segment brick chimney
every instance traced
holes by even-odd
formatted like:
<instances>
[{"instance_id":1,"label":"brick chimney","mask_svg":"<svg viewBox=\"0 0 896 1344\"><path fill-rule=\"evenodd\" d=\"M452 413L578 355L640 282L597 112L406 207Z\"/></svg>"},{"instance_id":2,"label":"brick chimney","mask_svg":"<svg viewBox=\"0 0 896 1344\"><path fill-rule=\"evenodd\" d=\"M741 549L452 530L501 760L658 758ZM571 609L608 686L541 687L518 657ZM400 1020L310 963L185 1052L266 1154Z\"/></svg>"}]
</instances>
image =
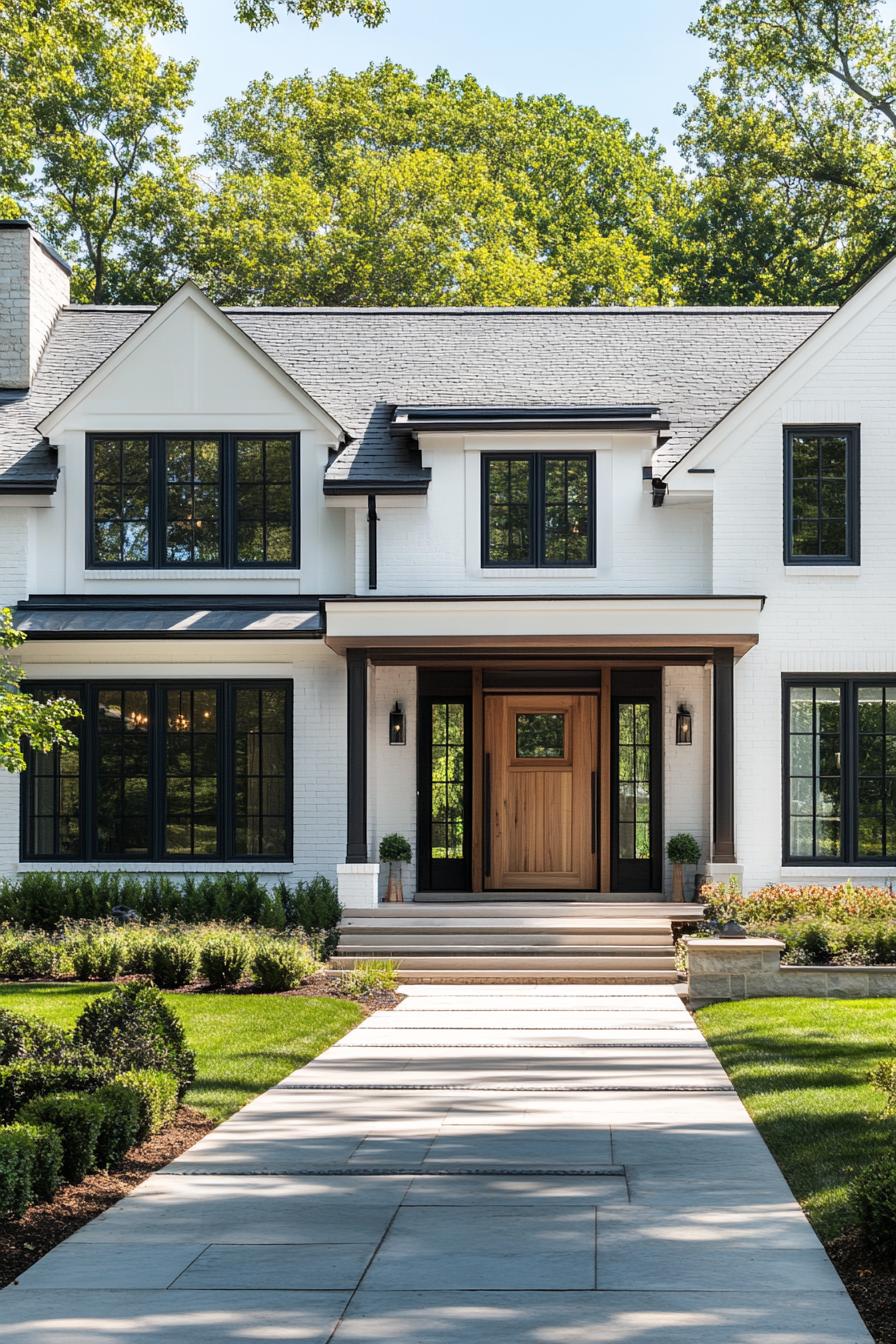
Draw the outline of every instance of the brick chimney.
<instances>
[{"instance_id":1,"label":"brick chimney","mask_svg":"<svg viewBox=\"0 0 896 1344\"><path fill-rule=\"evenodd\" d=\"M69 302L71 268L40 236L26 219L0 220L0 390L26 390L31 386L43 349L60 307Z\"/></svg>"}]
</instances>

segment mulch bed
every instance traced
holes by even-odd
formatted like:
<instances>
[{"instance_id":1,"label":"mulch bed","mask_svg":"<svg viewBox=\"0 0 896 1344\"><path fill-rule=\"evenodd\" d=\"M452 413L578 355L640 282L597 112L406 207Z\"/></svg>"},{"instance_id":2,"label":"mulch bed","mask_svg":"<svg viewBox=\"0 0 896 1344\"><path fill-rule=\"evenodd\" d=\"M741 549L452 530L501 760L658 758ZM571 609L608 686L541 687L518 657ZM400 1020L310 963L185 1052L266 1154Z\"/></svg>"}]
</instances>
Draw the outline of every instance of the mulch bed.
<instances>
[{"instance_id":1,"label":"mulch bed","mask_svg":"<svg viewBox=\"0 0 896 1344\"><path fill-rule=\"evenodd\" d=\"M120 1199L156 1170L172 1161L215 1127L214 1123L193 1107L181 1106L171 1126L130 1151L122 1167L114 1172L89 1175L80 1184L62 1186L52 1201L32 1206L19 1220L0 1219L0 1287L6 1286L55 1246Z\"/></svg>"},{"instance_id":2,"label":"mulch bed","mask_svg":"<svg viewBox=\"0 0 896 1344\"><path fill-rule=\"evenodd\" d=\"M392 990L375 990L360 996L351 994L345 989L343 980L339 973L322 970L307 978L302 984L294 989L273 993L270 997L329 997L355 1001L367 1016L382 1010L389 1011L402 1001L404 996ZM165 992L189 994L224 995L258 994L258 988L248 980L238 985L224 989L213 989L205 982L195 982L178 989ZM140 977L120 977L124 979Z\"/></svg>"},{"instance_id":3,"label":"mulch bed","mask_svg":"<svg viewBox=\"0 0 896 1344\"><path fill-rule=\"evenodd\" d=\"M827 1243L825 1248L876 1344L896 1344L896 1265L887 1268L871 1260L863 1246L858 1232L854 1230Z\"/></svg>"}]
</instances>

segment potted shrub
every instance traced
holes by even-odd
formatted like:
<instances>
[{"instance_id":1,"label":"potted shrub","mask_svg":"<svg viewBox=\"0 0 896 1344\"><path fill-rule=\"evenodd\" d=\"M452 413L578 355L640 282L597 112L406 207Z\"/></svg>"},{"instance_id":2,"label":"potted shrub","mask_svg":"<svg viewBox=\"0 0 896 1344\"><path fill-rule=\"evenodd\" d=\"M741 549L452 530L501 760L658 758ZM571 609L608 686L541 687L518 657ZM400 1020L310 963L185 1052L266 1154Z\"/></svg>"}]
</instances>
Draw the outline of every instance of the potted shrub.
<instances>
[{"instance_id":1,"label":"potted shrub","mask_svg":"<svg viewBox=\"0 0 896 1344\"><path fill-rule=\"evenodd\" d=\"M404 836L395 833L382 837L379 847L379 860L389 864L389 876L385 902L403 902L404 898L401 873L401 864L411 861L412 856L410 844Z\"/></svg>"},{"instance_id":2,"label":"potted shrub","mask_svg":"<svg viewBox=\"0 0 896 1344\"><path fill-rule=\"evenodd\" d=\"M685 864L698 864L702 852L697 841L690 833L680 833L671 837L667 844L667 857L672 865L673 880L672 885L672 900L679 903L684 901L683 868Z\"/></svg>"}]
</instances>

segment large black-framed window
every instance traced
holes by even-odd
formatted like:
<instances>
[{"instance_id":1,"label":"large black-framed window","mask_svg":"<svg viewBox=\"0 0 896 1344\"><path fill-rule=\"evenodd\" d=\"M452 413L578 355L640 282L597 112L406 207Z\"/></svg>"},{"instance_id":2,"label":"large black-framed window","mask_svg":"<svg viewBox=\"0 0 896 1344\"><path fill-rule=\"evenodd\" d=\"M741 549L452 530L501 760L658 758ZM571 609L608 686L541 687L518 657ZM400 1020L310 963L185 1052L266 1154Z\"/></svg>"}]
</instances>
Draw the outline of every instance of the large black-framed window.
<instances>
[{"instance_id":1,"label":"large black-framed window","mask_svg":"<svg viewBox=\"0 0 896 1344\"><path fill-rule=\"evenodd\" d=\"M76 725L78 748L41 753L29 751L22 781L21 857L32 860L105 860L148 863L169 860L292 860L292 686L281 681L109 680L34 687L44 697L63 695L79 700L85 715Z\"/></svg>"},{"instance_id":2,"label":"large black-framed window","mask_svg":"<svg viewBox=\"0 0 896 1344\"><path fill-rule=\"evenodd\" d=\"M484 567L541 567L548 568L591 567L595 564L594 489L594 454L500 453L482 455L482 563Z\"/></svg>"},{"instance_id":3,"label":"large black-framed window","mask_svg":"<svg viewBox=\"0 0 896 1344\"><path fill-rule=\"evenodd\" d=\"M828 565L857 565L860 558L859 426L816 426L812 427L786 427L784 433L784 480L785 484L784 555L785 564L797 566Z\"/></svg>"},{"instance_id":4,"label":"large black-framed window","mask_svg":"<svg viewBox=\"0 0 896 1344\"><path fill-rule=\"evenodd\" d=\"M87 565L92 568L296 568L300 561L299 514L299 436L295 434L176 434L90 435L87 444Z\"/></svg>"},{"instance_id":5,"label":"large black-framed window","mask_svg":"<svg viewBox=\"0 0 896 1344\"><path fill-rule=\"evenodd\" d=\"M783 856L784 863L817 864L831 863L871 865L896 861L896 677L852 676L785 677L783 685Z\"/></svg>"}]
</instances>

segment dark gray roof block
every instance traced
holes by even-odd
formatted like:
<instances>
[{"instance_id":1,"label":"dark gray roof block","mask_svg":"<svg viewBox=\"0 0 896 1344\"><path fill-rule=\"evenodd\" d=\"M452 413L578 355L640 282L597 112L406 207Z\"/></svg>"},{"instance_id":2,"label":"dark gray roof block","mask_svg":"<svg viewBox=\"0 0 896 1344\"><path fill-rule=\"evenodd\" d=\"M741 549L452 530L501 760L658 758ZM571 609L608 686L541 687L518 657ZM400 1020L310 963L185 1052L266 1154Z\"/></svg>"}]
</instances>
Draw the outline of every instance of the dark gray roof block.
<instances>
[{"instance_id":1,"label":"dark gray roof block","mask_svg":"<svg viewBox=\"0 0 896 1344\"><path fill-rule=\"evenodd\" d=\"M235 601L229 606L205 601L201 598L183 598L178 606L169 603L122 605L73 601L69 598L51 602L20 602L13 615L14 626L32 638L57 638L67 636L86 638L138 638L144 635L192 639L223 638L321 638L323 631L323 620L319 602L299 609L291 604L287 610L261 601L256 605Z\"/></svg>"},{"instance_id":2,"label":"dark gray roof block","mask_svg":"<svg viewBox=\"0 0 896 1344\"><path fill-rule=\"evenodd\" d=\"M555 408L565 406L651 406L670 422L669 437L656 453L654 469L664 472L832 314L832 308L796 308L308 309L232 308L223 310L354 437L326 471L328 484L423 484L427 478L415 449L389 433L394 407ZM72 306L59 314L30 394L0 405L0 484L55 471L55 462L32 428L147 318L151 308Z\"/></svg>"}]
</instances>

